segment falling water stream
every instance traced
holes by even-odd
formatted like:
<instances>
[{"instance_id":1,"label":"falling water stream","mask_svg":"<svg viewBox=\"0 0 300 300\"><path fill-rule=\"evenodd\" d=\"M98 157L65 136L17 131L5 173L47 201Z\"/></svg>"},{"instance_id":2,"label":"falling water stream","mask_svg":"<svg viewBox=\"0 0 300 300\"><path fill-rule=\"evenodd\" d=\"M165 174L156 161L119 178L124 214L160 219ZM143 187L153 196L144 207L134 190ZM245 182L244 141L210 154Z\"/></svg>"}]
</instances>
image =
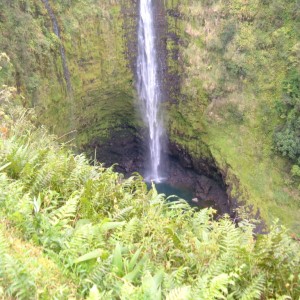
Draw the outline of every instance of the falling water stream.
<instances>
[{"instance_id":1,"label":"falling water stream","mask_svg":"<svg viewBox=\"0 0 300 300\"><path fill-rule=\"evenodd\" d=\"M62 63L64 78L66 82L67 89L69 94L71 94L72 90L70 75L69 69L68 68L66 56L64 46L63 48L62 42L61 42L60 47L60 52ZM61 39L60 29L55 15L54 12L51 7L48 0L42 0L49 15L51 19L53 30L54 33L58 38L61 41Z\"/></svg>"},{"instance_id":2,"label":"falling water stream","mask_svg":"<svg viewBox=\"0 0 300 300\"><path fill-rule=\"evenodd\" d=\"M138 85L137 87L142 109L144 120L148 129L149 137L149 148L150 158L149 167L145 176L147 181L161 182L163 178L161 169L163 125L160 112L161 94L158 77L158 69L156 45L156 34L154 25L153 0L140 0L138 36L138 48L137 71Z\"/></svg>"}]
</instances>

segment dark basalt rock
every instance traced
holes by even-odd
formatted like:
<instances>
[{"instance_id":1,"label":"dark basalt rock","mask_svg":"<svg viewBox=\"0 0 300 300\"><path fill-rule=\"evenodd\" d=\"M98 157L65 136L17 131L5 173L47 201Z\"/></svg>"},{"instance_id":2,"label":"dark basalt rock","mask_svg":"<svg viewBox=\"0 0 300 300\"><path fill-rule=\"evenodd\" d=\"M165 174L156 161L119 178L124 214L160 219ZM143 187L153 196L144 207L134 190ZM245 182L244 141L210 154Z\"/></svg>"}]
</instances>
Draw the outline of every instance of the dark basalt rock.
<instances>
[{"instance_id":1,"label":"dark basalt rock","mask_svg":"<svg viewBox=\"0 0 300 300\"><path fill-rule=\"evenodd\" d=\"M191 191L193 195L195 204L199 201L206 206L215 208L220 215L226 213L234 216L233 208L231 199L227 196L227 188L220 175L216 167L209 162L204 160L196 164L193 158L187 153L180 149L179 145L170 144L169 148L169 152L165 154L167 162L165 166L167 179L166 182L172 186L177 187ZM147 157L147 144L146 146L144 135L132 128L125 127L111 133L109 140L104 143L97 140L95 140L86 147L85 151L92 156L96 155L96 159L104 163L107 168L115 164L114 170L122 173L127 177L131 176L133 172L146 173L144 168ZM204 166L204 169L196 169L195 166Z\"/></svg>"},{"instance_id":2,"label":"dark basalt rock","mask_svg":"<svg viewBox=\"0 0 300 300\"><path fill-rule=\"evenodd\" d=\"M93 140L89 145L85 147L85 151L91 155L91 156L96 154L96 159L99 161L104 163L105 167L109 167L115 164L114 170L123 174L128 175L138 171L142 172L145 164L145 160L144 153L145 146L143 141L138 135L133 128L125 127L112 132L108 141L104 142L100 140Z\"/></svg>"},{"instance_id":3,"label":"dark basalt rock","mask_svg":"<svg viewBox=\"0 0 300 300\"><path fill-rule=\"evenodd\" d=\"M207 159L200 158L197 160L193 158L177 144L171 143L169 145L169 176L168 181L171 185L183 187L192 191L195 198L206 201L208 205L213 207L221 214L227 213L234 217L234 207L235 209L234 201L231 200L227 193L227 187L223 180L222 176L213 162Z\"/></svg>"}]
</instances>

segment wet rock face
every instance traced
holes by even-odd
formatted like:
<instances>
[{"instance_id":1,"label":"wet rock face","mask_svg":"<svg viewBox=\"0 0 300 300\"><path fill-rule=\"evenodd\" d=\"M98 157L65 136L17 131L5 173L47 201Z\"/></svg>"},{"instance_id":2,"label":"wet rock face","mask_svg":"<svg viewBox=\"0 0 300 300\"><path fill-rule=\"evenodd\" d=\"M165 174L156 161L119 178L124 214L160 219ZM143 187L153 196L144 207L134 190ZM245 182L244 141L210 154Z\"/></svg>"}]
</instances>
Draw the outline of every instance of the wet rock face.
<instances>
[{"instance_id":1,"label":"wet rock face","mask_svg":"<svg viewBox=\"0 0 300 300\"><path fill-rule=\"evenodd\" d=\"M143 172L143 168L145 164L145 160L144 153L145 145L143 141L139 136L135 129L128 127L124 127L123 129L116 131L112 132L109 139L105 142L96 139L89 144L86 148L85 151L90 154L91 158L96 152L96 159L101 162L105 163L105 167L109 167L115 165L114 169L128 176L135 172Z\"/></svg>"},{"instance_id":2,"label":"wet rock face","mask_svg":"<svg viewBox=\"0 0 300 300\"><path fill-rule=\"evenodd\" d=\"M169 141L168 148L168 155L178 160L181 165L185 168L196 170L200 170L198 172L204 175L213 179L218 182L222 183L222 188L227 188L223 182L223 177L220 171L216 166L212 158L203 157L199 156L195 157L191 156L189 152L180 145L176 143Z\"/></svg>"},{"instance_id":3,"label":"wet rock face","mask_svg":"<svg viewBox=\"0 0 300 300\"><path fill-rule=\"evenodd\" d=\"M226 213L231 213L231 203L226 192L227 188L223 181L222 176L212 160L204 159L200 157L196 159L191 157L188 153L178 145L169 142L168 149L168 153L165 154L168 162L166 166L167 170L168 183L173 186L182 187L192 191L195 198L207 201L208 205L216 208L221 214ZM157 38L156 44L159 67L159 79L161 86L163 101L175 104L180 94L181 71L180 66L179 49L180 39L177 33L180 31L178 23L176 20L180 18L176 4L168 4L161 0L153 2L156 19L155 26ZM93 148L97 147L97 157L100 161L104 161L107 166L117 163L116 170L121 172L128 176L133 172L144 173L145 160L147 159L147 148L146 135L142 133L140 129L137 128L125 129L111 134L109 141L104 144L96 140L90 145ZM125 51L129 66L136 77L137 45L137 36L139 0L122 1L122 13L124 21L123 26L126 44L126 51Z\"/></svg>"},{"instance_id":4,"label":"wet rock face","mask_svg":"<svg viewBox=\"0 0 300 300\"><path fill-rule=\"evenodd\" d=\"M217 209L218 213L222 214L226 213L232 216L234 215L233 209L235 208L235 201L228 196L227 191L228 187L224 183L222 176L212 161L204 160L200 158L196 160L193 158L178 145L170 143L169 146L169 177L168 181L171 185L183 187L192 191L195 198L206 201L208 205Z\"/></svg>"}]
</instances>

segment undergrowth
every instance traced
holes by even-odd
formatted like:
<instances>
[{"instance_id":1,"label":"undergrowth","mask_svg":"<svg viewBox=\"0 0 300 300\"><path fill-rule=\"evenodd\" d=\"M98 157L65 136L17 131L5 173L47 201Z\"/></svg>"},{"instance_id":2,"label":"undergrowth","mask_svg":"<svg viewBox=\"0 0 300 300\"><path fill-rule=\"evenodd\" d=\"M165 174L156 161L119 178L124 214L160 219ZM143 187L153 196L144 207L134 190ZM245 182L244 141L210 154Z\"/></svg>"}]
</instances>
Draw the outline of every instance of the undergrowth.
<instances>
[{"instance_id":1,"label":"undergrowth","mask_svg":"<svg viewBox=\"0 0 300 300\"><path fill-rule=\"evenodd\" d=\"M45 128L34 126L35 113L13 104L13 90L5 88L1 92L0 187L0 213L2 222L0 233L0 297L16 299L68 299L72 298L89 299L240 299L299 299L300 250L299 243L291 238L285 228L274 223L267 235L254 235L252 223L245 220L236 225L226 216L217 221L213 219L214 209L195 210L182 200L168 202L163 195L157 193L154 185L149 192L143 180L139 175L126 179L111 168L105 168L101 165L91 165L84 155L75 155L64 145L59 145L56 137L48 134ZM39 254L56 266L59 274L54 285L42 288L45 279L41 279L39 274L47 272L50 279L53 272L28 252L22 254L11 246L16 240L6 241L5 232L18 237L23 244L40 250Z\"/></svg>"}]
</instances>

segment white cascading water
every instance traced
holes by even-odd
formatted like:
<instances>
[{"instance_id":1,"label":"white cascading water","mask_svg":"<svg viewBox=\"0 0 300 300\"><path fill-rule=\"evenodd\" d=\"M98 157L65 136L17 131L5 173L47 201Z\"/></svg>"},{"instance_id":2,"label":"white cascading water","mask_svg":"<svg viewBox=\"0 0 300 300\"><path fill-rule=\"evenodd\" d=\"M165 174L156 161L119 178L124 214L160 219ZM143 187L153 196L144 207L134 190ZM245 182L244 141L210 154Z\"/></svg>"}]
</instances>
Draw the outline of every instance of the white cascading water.
<instances>
[{"instance_id":1,"label":"white cascading water","mask_svg":"<svg viewBox=\"0 0 300 300\"><path fill-rule=\"evenodd\" d=\"M160 108L161 95L158 78L158 70L156 44L155 41L156 37L153 19L153 11L152 0L140 0L140 2L138 36L138 53L137 66L138 88L139 97L141 102L143 117L149 131L149 144L150 160L148 173L146 175L146 180L150 180L156 182L160 182L162 179L160 167L161 165L162 147L161 143L163 132L163 123L159 112Z\"/></svg>"}]
</instances>

